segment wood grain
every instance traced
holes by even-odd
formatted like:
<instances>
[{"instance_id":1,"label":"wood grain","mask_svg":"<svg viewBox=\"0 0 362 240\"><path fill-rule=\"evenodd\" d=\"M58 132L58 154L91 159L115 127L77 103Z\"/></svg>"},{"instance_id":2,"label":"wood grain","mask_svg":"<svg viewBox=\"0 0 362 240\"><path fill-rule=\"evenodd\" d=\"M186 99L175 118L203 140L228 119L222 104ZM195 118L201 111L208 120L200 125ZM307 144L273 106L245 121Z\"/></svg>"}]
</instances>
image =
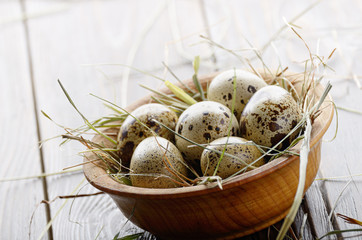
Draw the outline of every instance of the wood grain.
<instances>
[{"instance_id":1,"label":"wood grain","mask_svg":"<svg viewBox=\"0 0 362 240\"><path fill-rule=\"evenodd\" d=\"M25 20L29 25L31 60L33 67L29 70L29 63L20 5L18 1L0 1L0 69L2 76L0 83L0 150L7 158L2 160L0 178L40 174L40 155L37 146L37 130L42 131L42 140L64 132L38 113L40 129L36 129L36 119L33 111L30 78L30 71L33 71L39 110L43 110L58 122L71 127L82 125L82 120L67 102L56 82L58 78L62 81L81 111L91 119L108 114L100 102L87 95L91 92L124 106L145 95L147 91L139 88L138 82L154 87L159 86L161 82L131 69L126 91L122 82L128 70L120 66L82 66L82 64L115 63L125 63L132 62L135 67L172 80L171 74L163 72L161 61L165 61L181 79L188 79L192 74L191 59L196 55L201 55L201 74L245 65L225 51L200 43L199 34L205 35L231 49L249 48L244 36L256 47L262 47L284 23L283 17L289 21L314 1L266 1L174 0L169 2L147 31L147 22L163 3L162 1L99 1L44 1L22 0L26 3L27 13ZM345 3L339 0L321 1L321 2L296 21L296 29L308 44L313 53L328 56L333 49L337 48L329 64L336 72L327 71L327 77L323 82L331 80L333 84L332 95L338 106L347 107L361 111L360 105L362 101L359 87L361 79L354 81L351 74L361 75L360 29L362 2L355 0ZM129 223L124 227L125 219L107 195L76 199L71 208L69 202L54 224L54 239L92 239L100 232L99 238L111 239L118 231L123 236L140 230ZM360 177L356 175L341 195L350 177L315 182L305 196L304 207L299 210L299 220L305 211L309 214L305 236L320 236L332 229L343 229L355 227L334 216L331 225L326 217L335 204L335 213L341 213L362 220L362 211L358 204L361 186ZM340 121L337 139L331 143L323 143L320 177L337 177L362 173L360 161L362 131L360 121L361 115L339 110ZM28 232L27 223L37 203L44 198L41 180L31 180L6 183L0 182L0 239L25 238ZM281 60L283 66L293 66L292 71L303 71L304 66L302 60L308 58L304 43L289 29L273 40L276 50L268 47L263 56L275 68ZM76 153L84 148L76 143L59 148L60 139L45 143L44 154L47 172L55 172L82 161ZM70 194L83 177L79 174L48 177L50 198ZM42 205L36 212L32 227L31 239L38 237L45 224L45 212ZM255 66L261 66L251 51L240 51L241 55L249 57ZM53 216L65 200L56 200L51 206ZM95 192L91 186L85 186L80 193L90 193ZM335 131L331 128L327 133L326 139L331 139ZM251 239L263 239L262 235L255 234ZM297 219L295 231L301 226ZM28 197L25 205L23 198L25 193ZM123 92L128 93L124 103ZM25 121L29 124L24 127L20 124ZM20 169L18 161L23 164Z\"/></svg>"},{"instance_id":2,"label":"wood grain","mask_svg":"<svg viewBox=\"0 0 362 240\"><path fill-rule=\"evenodd\" d=\"M304 207L305 211L308 215L308 222L311 226L312 232L314 238L321 237L328 232L335 230L331 222L328 218L328 213L329 215L328 209L326 206L325 201L321 192L321 188L323 190L319 181L314 181L310 188L306 193ZM328 239L336 239L336 236L331 235ZM322 155L323 157L323 152Z\"/></svg>"},{"instance_id":3,"label":"wood grain","mask_svg":"<svg viewBox=\"0 0 362 240\"><path fill-rule=\"evenodd\" d=\"M33 98L31 90L31 82L25 33L23 24L21 20L21 8L18 2L12 2L6 1L0 3L0 43L0 70L1 74L0 87L0 151L2 155L0 171L0 179L37 175L41 173L40 162L40 156L38 147L36 122L33 104ZM0 239L34 239L46 222L45 206L36 207L44 197L42 180L38 179L31 180L27 180L7 182L0 182ZM31 221L32 213L34 217L32 224ZM31 234L29 237L30 226L31 225Z\"/></svg>"},{"instance_id":4,"label":"wood grain","mask_svg":"<svg viewBox=\"0 0 362 240\"><path fill-rule=\"evenodd\" d=\"M323 150L324 158L321 167L321 177L327 178L331 177L346 176L346 177L334 180L329 180L323 181L322 187L326 189L325 197L329 199L329 204L328 215L335 206L332 222L334 226L340 229L348 229L356 227L346 223L341 219L335 216L336 213L340 213L356 219L362 219L362 210L356 199L360 199L361 195L361 184L360 177L347 177L353 175L362 173L362 166L360 163L360 157L362 153L361 143L362 141L362 131L361 122L362 116L357 114L346 112L339 110L340 115L339 120L339 127L337 137L333 142L325 144ZM339 91L343 91L347 88L349 88L350 93L341 98L337 98L335 101L337 105L361 110L362 97L361 92L353 82L343 82L334 86L339 89L333 93L337 95ZM327 139L334 135L334 129L328 132ZM356 233L350 233L348 234L343 234L343 236L352 236ZM353 181L347 185L349 180ZM343 151L340 149L343 145Z\"/></svg>"},{"instance_id":5,"label":"wood grain","mask_svg":"<svg viewBox=\"0 0 362 240\"><path fill-rule=\"evenodd\" d=\"M331 81L334 86L332 92L333 98L338 105L360 110L358 103L362 102L360 91L356 82L352 80L352 73L361 75L360 65L358 34L352 26L357 22L361 22L361 15L356 13L361 10L361 3L356 1L352 5L344 6L341 2L332 0L327 2L321 2L308 11L294 23L302 28L295 28L309 46L312 52L326 57L335 48L339 49L329 62L335 73L327 71L323 82ZM280 1L259 1L234 1L224 5L228 11L217 11L217 6L222 4L218 1L204 1L208 12L209 26L223 19L231 18L231 23L211 28L211 33L213 37L227 27L226 35L219 43L226 47L233 49L244 49L250 47L245 38L255 47L260 48L264 46L285 23L280 16L290 21L310 5L313 1L290 1L286 2ZM327 180L322 184L318 184L318 188L311 188L311 193L306 195L306 200L311 208L308 220L310 224L315 230L314 234L321 236L333 229L346 229L355 227L335 217L331 224L327 216L335 204L336 206L335 212L343 212L358 219L362 219L361 208L357 207L355 198L361 198L359 177L355 177L354 182L349 185L340 199L339 197L349 178L340 179L337 181ZM362 173L361 164L359 164L361 133L360 115L340 111L340 121L337 139L331 143L325 143L322 149L322 158L320 172L321 177L347 176ZM284 32L280 33L273 41L274 48L270 46L263 54L263 59L272 67L282 64L283 68L287 66L296 71L303 71L304 65L298 60L307 59L307 50L299 38L287 27ZM227 69L244 64L228 53L219 49L216 53L220 69ZM250 58L252 65L260 68L261 64L251 51L244 51L239 54ZM325 139L331 139L336 129L330 128ZM344 22L344 26L351 26L350 30L343 31L340 22ZM342 235L349 236L355 233Z\"/></svg>"},{"instance_id":6,"label":"wood grain","mask_svg":"<svg viewBox=\"0 0 362 240\"><path fill-rule=\"evenodd\" d=\"M56 121L66 126L77 127L84 123L67 101L56 81L60 79L81 112L90 120L108 114L100 101L87 95L91 93L122 105L122 83L126 68L119 66L80 66L84 64L115 63L126 64L130 58L135 60L130 65L163 77L170 78L171 74L164 74L161 61L165 60L180 78L189 78L193 72L190 59L178 56L178 51L186 51L190 56L199 48L192 48L187 45L193 41L204 27L199 18L199 4L190 1L177 2L175 6L167 5L155 19L149 30L145 29L151 15L158 11L159 6L163 6L162 1L102 1L67 3L59 1L47 2L26 1L28 14L36 12L46 12L50 9L64 9L55 14L29 19L30 41L32 50L35 81L38 94L38 107L43 110ZM85 239L94 238L99 234L99 238L111 238L121 231L120 237L140 230L129 223L123 228L126 219L119 211L114 212L115 206L107 196L75 199L73 206L68 203L53 223L54 239ZM44 155L47 172L56 172L64 168L81 162L81 158L75 154L83 150L83 146L77 143L71 143L59 148L60 139L44 143ZM145 95L147 91L139 87L139 82L154 87L162 83L146 75L131 71L126 98L130 103ZM60 195L69 195L82 178L80 174L49 179L49 193L50 199ZM180 25L180 37L187 36L186 42L176 38L171 29L168 10L172 7L176 11L189 11L189 18ZM58 128L46 118L40 118L42 138L46 139L65 132ZM65 200L56 200L51 206L53 217ZM81 193L90 193L96 191L88 185L82 189ZM132 57L131 50L139 40L139 48ZM80 222L80 225L73 222Z\"/></svg>"}]
</instances>

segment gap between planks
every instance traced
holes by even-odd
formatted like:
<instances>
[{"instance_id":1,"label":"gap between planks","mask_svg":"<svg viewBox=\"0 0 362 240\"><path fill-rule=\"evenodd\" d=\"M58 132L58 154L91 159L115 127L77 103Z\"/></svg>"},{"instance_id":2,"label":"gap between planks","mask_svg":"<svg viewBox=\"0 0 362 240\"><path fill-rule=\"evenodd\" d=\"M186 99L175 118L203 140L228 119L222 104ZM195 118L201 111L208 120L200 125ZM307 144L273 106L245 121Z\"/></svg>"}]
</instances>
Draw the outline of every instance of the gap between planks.
<instances>
[{"instance_id":1,"label":"gap between planks","mask_svg":"<svg viewBox=\"0 0 362 240\"><path fill-rule=\"evenodd\" d=\"M340 229L336 220L330 223L328 218L328 214L331 210L330 202L327 194L327 190L324 184L320 184L314 183L310 188L309 195L307 191L299 210L300 213L306 213L308 214L306 226L305 227L310 229L305 229L307 233L311 234L315 237L319 237L329 231ZM208 37L212 40L212 36L210 28L211 24L207 12L206 4L205 0L199 0L200 7L202 16L207 33ZM315 218L321 217L315 215L312 211L316 210L313 202L317 200L322 201L320 205L323 209L323 219L312 219ZM214 52L211 57L211 58L216 70L218 61L217 57ZM294 228L300 227L302 219L295 219L294 224ZM327 239L333 239L341 237L341 234L337 234L336 236L332 236ZM256 236L257 239L257 233L250 235L250 237ZM324 226L319 226L322 224ZM322 232L325 231L325 233Z\"/></svg>"},{"instance_id":2,"label":"gap between planks","mask_svg":"<svg viewBox=\"0 0 362 240\"><path fill-rule=\"evenodd\" d=\"M22 21L25 35L25 39L29 66L29 72L31 84L31 88L33 103L34 116L35 118L37 133L37 138L39 146L39 153L41 169L41 173L45 173L45 166L44 162L43 151L41 147L40 148L41 134L38 112L37 101L37 97L35 88L35 84L33 70L32 57L32 53L30 47L30 42L28 22L26 18L24 17ZM45 176L42 180L44 200L49 201L47 180ZM26 16L27 11L26 10L26 5L25 0L19 0L20 2L22 14L24 16ZM51 214L49 205L45 203L46 215L46 219L48 223L51 219ZM48 239L53 240L53 236L52 227L50 226L48 233Z\"/></svg>"}]
</instances>

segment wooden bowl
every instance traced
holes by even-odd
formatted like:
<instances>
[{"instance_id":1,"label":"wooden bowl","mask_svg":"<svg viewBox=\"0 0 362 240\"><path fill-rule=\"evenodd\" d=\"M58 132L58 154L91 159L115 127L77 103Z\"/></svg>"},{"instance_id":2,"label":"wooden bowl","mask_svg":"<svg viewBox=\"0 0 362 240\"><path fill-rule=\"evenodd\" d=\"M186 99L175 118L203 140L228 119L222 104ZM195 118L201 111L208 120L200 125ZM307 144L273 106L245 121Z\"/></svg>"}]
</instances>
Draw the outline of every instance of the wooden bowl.
<instances>
[{"instance_id":1,"label":"wooden bowl","mask_svg":"<svg viewBox=\"0 0 362 240\"><path fill-rule=\"evenodd\" d=\"M284 218L292 204L298 183L299 169L299 157L295 156L281 157L258 168L233 178L223 184L223 190L212 184L170 189L153 189L134 187L120 184L108 176L105 170L92 164L84 164L84 173L89 182L96 188L109 194L122 212L131 222L143 229L161 238L168 239L229 239L244 236L256 232L273 224ZM311 185L317 173L320 162L322 137L328 128L333 117L333 108L330 101L325 101L321 107L321 115L314 121L313 125L306 179L305 190ZM130 111L141 105L151 102L150 96L146 96L127 108ZM202 85L206 86L216 74L201 78ZM96 135L92 141L107 143L105 139ZM316 89L316 95L320 96L324 89L320 84ZM117 133L118 129L107 129L109 133ZM193 84L191 80L184 82L192 88ZM96 160L95 155L89 155L90 160ZM170 93L168 89L162 89L166 93Z\"/></svg>"}]
</instances>

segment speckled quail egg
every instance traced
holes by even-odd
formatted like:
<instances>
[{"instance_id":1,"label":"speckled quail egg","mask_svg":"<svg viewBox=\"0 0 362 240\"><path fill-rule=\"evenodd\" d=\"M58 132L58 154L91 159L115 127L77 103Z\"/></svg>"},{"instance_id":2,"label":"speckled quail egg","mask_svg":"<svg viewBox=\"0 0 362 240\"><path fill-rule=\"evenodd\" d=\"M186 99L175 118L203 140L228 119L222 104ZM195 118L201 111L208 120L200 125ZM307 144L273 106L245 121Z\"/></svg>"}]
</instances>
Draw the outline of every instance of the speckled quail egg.
<instances>
[{"instance_id":1,"label":"speckled quail egg","mask_svg":"<svg viewBox=\"0 0 362 240\"><path fill-rule=\"evenodd\" d=\"M228 128L231 120L232 122L232 126L230 131L230 135L237 135L239 129L238 122L236 118L227 107L219 103L212 101L203 101L195 104L186 109L180 116L176 126L176 132L186 138L200 144L208 143L218 138L228 136ZM176 145L183 155L185 160L189 162L194 168L199 168L201 154L203 150L203 147L196 146L188 147L193 144L182 138L176 135L175 137Z\"/></svg>"},{"instance_id":2,"label":"speckled quail egg","mask_svg":"<svg viewBox=\"0 0 362 240\"><path fill-rule=\"evenodd\" d=\"M239 159L234 158L230 156L224 155L218 167L216 175L224 179L236 173L248 165L245 164L250 164L257 161L251 166L258 167L266 163L261 153L258 149L252 142L240 137L232 137L225 137L217 139L210 143L208 149L204 149L201 158L201 167L202 173L206 176L212 176L217 166L220 159L221 154L211 150L217 150L221 152L225 149L225 153L230 154L239 158ZM250 167L245 170L248 171L252 169ZM225 148L226 142L227 144Z\"/></svg>"},{"instance_id":3,"label":"speckled quail egg","mask_svg":"<svg viewBox=\"0 0 362 240\"><path fill-rule=\"evenodd\" d=\"M174 134L165 128L162 127L154 122L153 119L155 119L160 122L161 122L170 128L174 130L178 119L176 113L161 104L152 103L143 105L134 110L123 122L118 136L119 142L118 146L121 162L123 166L128 167L134 150L141 141L146 138L152 136L151 131L146 128L135 119L137 119L143 123L151 129L160 136L172 141L174 138Z\"/></svg>"},{"instance_id":4,"label":"speckled quail egg","mask_svg":"<svg viewBox=\"0 0 362 240\"><path fill-rule=\"evenodd\" d=\"M271 147L277 144L288 135L288 134L297 124L301 118L301 112L299 106L289 92L279 86L271 85L261 89L254 94L244 109L241 116L240 123L240 128L241 136L249 140L251 140L260 145ZM276 147L280 150L285 149L293 141L297 134L297 130L291 136Z\"/></svg>"},{"instance_id":5,"label":"speckled quail egg","mask_svg":"<svg viewBox=\"0 0 362 240\"><path fill-rule=\"evenodd\" d=\"M186 176L187 172L187 168L180 152L173 143L166 139L161 137L148 137L141 142L136 148L133 154L130 165L130 178L133 186L149 188L169 188L178 187L178 185L175 181L181 182L179 178L175 176ZM172 169L174 174L169 171Z\"/></svg>"},{"instance_id":6,"label":"speckled quail egg","mask_svg":"<svg viewBox=\"0 0 362 240\"><path fill-rule=\"evenodd\" d=\"M247 71L241 70L236 70L232 69L221 73L216 76L212 81L209 87L208 92L208 99L214 101L221 103L225 105L231 109L232 107L234 84L234 76L235 78L236 87L235 102L234 113L238 120L245 106L251 97L255 92L263 87L267 86L264 80L252 73Z\"/></svg>"}]
</instances>

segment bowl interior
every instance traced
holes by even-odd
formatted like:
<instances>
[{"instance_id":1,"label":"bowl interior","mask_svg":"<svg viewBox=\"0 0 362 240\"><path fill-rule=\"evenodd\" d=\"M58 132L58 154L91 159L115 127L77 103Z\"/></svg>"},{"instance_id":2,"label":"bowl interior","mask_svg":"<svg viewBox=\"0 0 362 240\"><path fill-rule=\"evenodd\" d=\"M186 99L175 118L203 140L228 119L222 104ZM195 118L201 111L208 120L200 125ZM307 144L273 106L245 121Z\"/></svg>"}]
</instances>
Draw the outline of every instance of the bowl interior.
<instances>
[{"instance_id":1,"label":"bowl interior","mask_svg":"<svg viewBox=\"0 0 362 240\"><path fill-rule=\"evenodd\" d=\"M83 168L85 176L92 185L100 190L112 195L121 195L126 197L143 198L160 198L164 199L169 198L177 198L179 195L184 197L205 194L217 191L222 191L214 184L200 185L196 186L165 189L140 188L121 184L110 178L104 169L93 164L85 164ZM223 188L226 189L233 188L262 177L273 172L291 162L299 158L295 157L286 157L282 156L258 168L234 177L231 179L223 182ZM333 117L333 104L329 95L321 106L321 113L312 125L312 133L310 146L311 150L316 143L321 139L328 128ZM141 105L151 102L151 94L139 100L128 107L127 110L131 111ZM211 75L200 78L201 84L205 87L212 79L216 74ZM321 96L324 90L323 86L320 84L314 89L316 96ZM93 140L95 142L101 142L107 145L107 141L100 136L95 136ZM94 160L98 160L94 154L88 154L85 161ZM183 82L190 87L195 88L191 79ZM105 130L109 133L117 133L118 129L113 128ZM293 78L297 81L301 76L291 75L291 78ZM165 88L160 90L165 93L170 93L169 89ZM297 149L300 147L300 143L293 148Z\"/></svg>"}]
</instances>

